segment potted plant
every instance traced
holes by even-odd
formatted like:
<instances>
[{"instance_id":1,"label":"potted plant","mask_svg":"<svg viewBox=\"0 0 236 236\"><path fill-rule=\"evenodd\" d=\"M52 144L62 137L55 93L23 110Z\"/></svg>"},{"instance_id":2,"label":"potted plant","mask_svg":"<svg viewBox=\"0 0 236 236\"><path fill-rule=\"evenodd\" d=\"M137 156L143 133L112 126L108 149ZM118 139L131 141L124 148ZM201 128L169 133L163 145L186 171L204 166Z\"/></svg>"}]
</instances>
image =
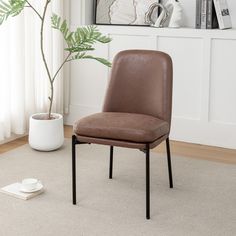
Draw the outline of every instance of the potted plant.
<instances>
[{"instance_id":1,"label":"potted plant","mask_svg":"<svg viewBox=\"0 0 236 236\"><path fill-rule=\"evenodd\" d=\"M29 0L7 0L5 1L0 1L0 25L11 16L17 16L26 8L31 8L35 14L39 19L41 23L40 32L40 43L41 55L44 67L47 73L47 79L49 80L50 88L50 95L48 96L49 104L47 113L43 113L35 114L30 117L29 143L32 148L42 151L51 151L57 149L62 146L64 140L63 117L61 114L52 113L52 107L54 99L54 83L59 73L65 64L73 60L88 59L93 59L105 65L110 67L111 63L105 59L89 55L88 52L95 50L94 45L96 42L105 44L111 41L109 37L102 35L94 25L82 27L78 27L75 31L70 31L66 20L62 20L60 16L53 14L51 18L51 26L56 30L60 31L67 45L64 49L67 54L64 59L64 60L54 75L50 70L45 56L44 45L44 30L46 15L51 0L45 0L44 8L42 13L35 8Z\"/></svg>"}]
</instances>

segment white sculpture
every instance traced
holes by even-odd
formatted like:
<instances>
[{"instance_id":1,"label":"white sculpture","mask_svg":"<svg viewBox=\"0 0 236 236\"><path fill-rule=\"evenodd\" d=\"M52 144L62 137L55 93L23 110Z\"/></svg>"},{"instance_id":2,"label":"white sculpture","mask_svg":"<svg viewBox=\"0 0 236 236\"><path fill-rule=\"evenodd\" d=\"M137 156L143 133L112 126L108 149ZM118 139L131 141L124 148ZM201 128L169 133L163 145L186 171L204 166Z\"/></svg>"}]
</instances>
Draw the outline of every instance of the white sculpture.
<instances>
[{"instance_id":1,"label":"white sculpture","mask_svg":"<svg viewBox=\"0 0 236 236\"><path fill-rule=\"evenodd\" d=\"M115 24L131 24L140 25L149 24L155 27L169 27L176 28L181 27L182 15L182 9L181 5L178 0L168 0L165 5L158 3L160 1L154 0L115 0L111 6L109 10L110 23ZM163 10L157 19L157 10L160 6Z\"/></svg>"},{"instance_id":2,"label":"white sculpture","mask_svg":"<svg viewBox=\"0 0 236 236\"><path fill-rule=\"evenodd\" d=\"M177 28L181 27L182 21L182 8L180 4L177 0L168 0L166 4L153 3L146 14L146 23L147 23L154 27L166 27ZM161 13L158 18L154 23L152 19L151 20L154 10L155 10L160 7L161 7L162 10Z\"/></svg>"},{"instance_id":3,"label":"white sculpture","mask_svg":"<svg viewBox=\"0 0 236 236\"><path fill-rule=\"evenodd\" d=\"M173 28L178 28L182 26L182 7L179 1L177 0L168 0L166 4L165 3L165 7L169 13L169 20L168 27Z\"/></svg>"},{"instance_id":4,"label":"white sculpture","mask_svg":"<svg viewBox=\"0 0 236 236\"><path fill-rule=\"evenodd\" d=\"M156 2L156 0L134 0L135 11L136 13L136 18L134 22L132 22L132 24L143 25L145 24L145 15L148 10L148 9L150 5Z\"/></svg>"},{"instance_id":5,"label":"white sculpture","mask_svg":"<svg viewBox=\"0 0 236 236\"><path fill-rule=\"evenodd\" d=\"M160 5L160 6L162 9L161 13L157 19L154 25L153 26L158 28L161 27L167 26L165 24L169 16L169 14L166 8L161 4Z\"/></svg>"},{"instance_id":6,"label":"white sculpture","mask_svg":"<svg viewBox=\"0 0 236 236\"><path fill-rule=\"evenodd\" d=\"M148 10L149 6L153 3L157 2L157 0L115 0L112 4L109 9L109 13L110 23L113 24L118 24L145 25L145 14Z\"/></svg>"},{"instance_id":7,"label":"white sculpture","mask_svg":"<svg viewBox=\"0 0 236 236\"><path fill-rule=\"evenodd\" d=\"M165 23L168 17L168 12L167 10L162 4L155 2L149 8L145 15L145 23L150 25L154 27L164 27L164 23ZM154 11L155 11L157 12L159 7L163 10L155 22L154 20L153 22L152 17Z\"/></svg>"}]
</instances>

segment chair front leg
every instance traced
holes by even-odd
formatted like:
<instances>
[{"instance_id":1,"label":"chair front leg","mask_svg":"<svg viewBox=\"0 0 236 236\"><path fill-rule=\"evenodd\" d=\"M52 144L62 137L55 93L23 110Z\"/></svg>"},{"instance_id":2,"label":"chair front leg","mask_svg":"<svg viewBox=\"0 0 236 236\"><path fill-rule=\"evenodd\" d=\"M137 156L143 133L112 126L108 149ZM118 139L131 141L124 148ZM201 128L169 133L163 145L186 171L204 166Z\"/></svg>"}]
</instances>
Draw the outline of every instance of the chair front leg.
<instances>
[{"instance_id":1,"label":"chair front leg","mask_svg":"<svg viewBox=\"0 0 236 236\"><path fill-rule=\"evenodd\" d=\"M110 156L109 171L109 179L112 179L113 175L113 146L110 146Z\"/></svg>"},{"instance_id":2,"label":"chair front leg","mask_svg":"<svg viewBox=\"0 0 236 236\"><path fill-rule=\"evenodd\" d=\"M172 173L171 156L170 150L169 137L168 139L167 137L166 142L167 158L168 166L169 182L170 188L173 188L173 184Z\"/></svg>"},{"instance_id":3,"label":"chair front leg","mask_svg":"<svg viewBox=\"0 0 236 236\"><path fill-rule=\"evenodd\" d=\"M150 148L148 143L146 146L146 219L150 219L150 159L149 161L150 157Z\"/></svg>"},{"instance_id":4,"label":"chair front leg","mask_svg":"<svg viewBox=\"0 0 236 236\"><path fill-rule=\"evenodd\" d=\"M76 205L76 148L77 140L75 135L73 135L72 138L72 199L73 205Z\"/></svg>"}]
</instances>

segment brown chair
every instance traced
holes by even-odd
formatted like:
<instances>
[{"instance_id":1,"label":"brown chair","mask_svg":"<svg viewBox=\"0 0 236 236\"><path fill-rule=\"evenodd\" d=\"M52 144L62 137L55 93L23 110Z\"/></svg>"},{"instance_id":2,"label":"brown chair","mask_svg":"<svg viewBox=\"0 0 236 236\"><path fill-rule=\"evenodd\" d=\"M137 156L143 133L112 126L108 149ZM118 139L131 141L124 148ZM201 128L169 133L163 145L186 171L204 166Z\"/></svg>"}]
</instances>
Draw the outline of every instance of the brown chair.
<instances>
[{"instance_id":1,"label":"brown chair","mask_svg":"<svg viewBox=\"0 0 236 236\"><path fill-rule=\"evenodd\" d=\"M139 149L145 152L146 156L146 218L150 219L150 166L149 162L150 150L158 145L165 140L166 142L170 189L173 187L169 138L171 120L172 98L172 61L169 55L162 52L145 50L129 50L121 52L115 57L112 68L110 82L107 91L104 105L103 112L88 116L76 122L74 126L74 135L72 137L72 176L73 198L73 204L76 204L76 144L101 144L110 146L110 157L109 178L112 179L113 165L113 146L117 146L129 148Z\"/></svg>"}]
</instances>

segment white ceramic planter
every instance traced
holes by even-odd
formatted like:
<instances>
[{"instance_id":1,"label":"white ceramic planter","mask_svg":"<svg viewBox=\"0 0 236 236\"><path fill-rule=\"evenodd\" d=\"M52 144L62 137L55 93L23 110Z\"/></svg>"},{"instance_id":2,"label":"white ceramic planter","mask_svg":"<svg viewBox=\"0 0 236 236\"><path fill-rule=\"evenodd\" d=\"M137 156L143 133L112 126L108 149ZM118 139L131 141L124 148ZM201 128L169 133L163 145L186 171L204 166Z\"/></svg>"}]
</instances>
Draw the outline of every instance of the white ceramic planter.
<instances>
[{"instance_id":1,"label":"white ceramic planter","mask_svg":"<svg viewBox=\"0 0 236 236\"><path fill-rule=\"evenodd\" d=\"M59 148L63 145L64 139L64 134L63 119L62 115L58 114L51 114L56 118L54 119L48 120L41 118L46 116L48 114L42 113L37 113L39 114L35 114L30 117L29 138L29 145L34 149L41 151L51 151L55 150Z\"/></svg>"}]
</instances>

